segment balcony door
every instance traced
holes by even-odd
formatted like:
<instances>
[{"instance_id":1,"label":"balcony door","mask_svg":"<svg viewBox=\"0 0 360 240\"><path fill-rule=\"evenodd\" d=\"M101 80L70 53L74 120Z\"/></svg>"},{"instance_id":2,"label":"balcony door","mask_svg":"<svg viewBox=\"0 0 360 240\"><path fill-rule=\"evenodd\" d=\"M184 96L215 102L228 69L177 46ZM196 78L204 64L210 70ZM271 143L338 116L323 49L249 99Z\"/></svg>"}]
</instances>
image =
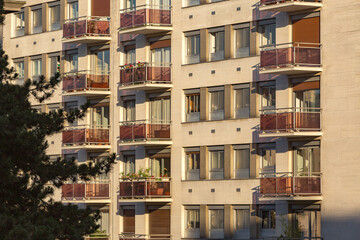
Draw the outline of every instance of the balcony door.
<instances>
[{"instance_id":1,"label":"balcony door","mask_svg":"<svg viewBox=\"0 0 360 240\"><path fill-rule=\"evenodd\" d=\"M318 238L321 237L321 215L320 210L295 210L295 227L300 227L301 229L301 238L312 239Z\"/></svg>"},{"instance_id":2,"label":"balcony door","mask_svg":"<svg viewBox=\"0 0 360 240\"><path fill-rule=\"evenodd\" d=\"M293 88L294 104L296 108L303 112L318 112L320 107L320 82L318 81L311 81L307 82L293 83Z\"/></svg>"},{"instance_id":3,"label":"balcony door","mask_svg":"<svg viewBox=\"0 0 360 240\"><path fill-rule=\"evenodd\" d=\"M106 50L96 51L92 54L93 56L92 71L95 71L95 74L98 75L107 75L109 74L110 66L110 53L108 49Z\"/></svg>"},{"instance_id":4,"label":"balcony door","mask_svg":"<svg viewBox=\"0 0 360 240\"><path fill-rule=\"evenodd\" d=\"M319 142L315 141L314 140L313 146L311 142L303 145L302 147L300 143L299 145L294 147L294 175L297 176L311 176L318 175L320 172L320 149Z\"/></svg>"},{"instance_id":5,"label":"balcony door","mask_svg":"<svg viewBox=\"0 0 360 240\"><path fill-rule=\"evenodd\" d=\"M159 66L168 66L171 62L171 44L170 40L158 40L160 41L152 42L150 46L151 52L151 59L152 65Z\"/></svg>"},{"instance_id":6,"label":"balcony door","mask_svg":"<svg viewBox=\"0 0 360 240\"><path fill-rule=\"evenodd\" d=\"M150 116L149 116L151 123L169 123L171 118L170 115L170 96L166 96L162 97L163 96L159 97L150 98Z\"/></svg>"},{"instance_id":7,"label":"balcony door","mask_svg":"<svg viewBox=\"0 0 360 240\"><path fill-rule=\"evenodd\" d=\"M90 112L91 110L91 126L95 128L108 128L109 126L109 103L107 102L101 102L100 100L100 102L92 106Z\"/></svg>"},{"instance_id":8,"label":"balcony door","mask_svg":"<svg viewBox=\"0 0 360 240\"><path fill-rule=\"evenodd\" d=\"M98 162L103 160L108 157L108 154L104 153L92 152L94 153L89 153L89 160L94 164L98 163ZM94 178L94 181L99 183L103 182L107 183L108 182L110 178L109 179L109 174L107 174L103 172L104 173L102 173L98 175Z\"/></svg>"}]
</instances>

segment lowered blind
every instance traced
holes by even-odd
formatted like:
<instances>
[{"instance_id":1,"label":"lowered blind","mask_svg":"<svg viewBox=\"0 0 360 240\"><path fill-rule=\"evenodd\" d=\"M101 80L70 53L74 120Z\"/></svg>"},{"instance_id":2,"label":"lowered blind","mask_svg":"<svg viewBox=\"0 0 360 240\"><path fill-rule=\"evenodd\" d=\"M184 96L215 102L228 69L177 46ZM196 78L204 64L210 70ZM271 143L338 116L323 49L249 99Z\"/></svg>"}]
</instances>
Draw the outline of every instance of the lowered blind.
<instances>
[{"instance_id":1,"label":"lowered blind","mask_svg":"<svg viewBox=\"0 0 360 240\"><path fill-rule=\"evenodd\" d=\"M135 209L123 209L123 232L130 233L135 233Z\"/></svg>"},{"instance_id":2,"label":"lowered blind","mask_svg":"<svg viewBox=\"0 0 360 240\"><path fill-rule=\"evenodd\" d=\"M149 209L149 231L150 235L157 234L170 234L170 209Z\"/></svg>"},{"instance_id":3,"label":"lowered blind","mask_svg":"<svg viewBox=\"0 0 360 240\"><path fill-rule=\"evenodd\" d=\"M150 49L163 48L167 47L171 47L171 41L169 38L168 40L164 40L153 42L150 44Z\"/></svg>"}]
</instances>

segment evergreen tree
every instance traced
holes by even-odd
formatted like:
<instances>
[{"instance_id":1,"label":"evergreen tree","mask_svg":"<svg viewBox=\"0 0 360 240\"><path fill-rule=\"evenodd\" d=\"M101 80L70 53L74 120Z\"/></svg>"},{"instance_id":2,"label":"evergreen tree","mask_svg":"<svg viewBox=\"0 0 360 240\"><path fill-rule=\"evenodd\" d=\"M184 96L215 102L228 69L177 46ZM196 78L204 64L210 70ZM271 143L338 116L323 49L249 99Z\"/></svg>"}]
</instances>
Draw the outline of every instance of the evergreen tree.
<instances>
[{"instance_id":1,"label":"evergreen tree","mask_svg":"<svg viewBox=\"0 0 360 240\"><path fill-rule=\"evenodd\" d=\"M109 173L114 162L115 154L97 163L77 165L75 159L67 160L59 158L52 162L46 154L48 146L47 137L62 131L66 122L72 122L76 119L84 117L88 104L84 105L80 110L68 113L62 110L46 113L37 111L31 107L30 97L41 103L52 96L54 88L59 84L59 74L47 81L42 76L38 81L27 80L24 85L14 85L17 75L12 68L8 68L8 58L4 51L0 49L0 239L5 240L12 240L16 239L23 240L83 240L83 236L95 232L99 226L95 222L100 218L99 211L94 211L89 208L80 210L76 205L64 205L60 202L56 202L53 198L54 188L59 188L68 180L82 180L86 181L104 172Z\"/></svg>"}]
</instances>

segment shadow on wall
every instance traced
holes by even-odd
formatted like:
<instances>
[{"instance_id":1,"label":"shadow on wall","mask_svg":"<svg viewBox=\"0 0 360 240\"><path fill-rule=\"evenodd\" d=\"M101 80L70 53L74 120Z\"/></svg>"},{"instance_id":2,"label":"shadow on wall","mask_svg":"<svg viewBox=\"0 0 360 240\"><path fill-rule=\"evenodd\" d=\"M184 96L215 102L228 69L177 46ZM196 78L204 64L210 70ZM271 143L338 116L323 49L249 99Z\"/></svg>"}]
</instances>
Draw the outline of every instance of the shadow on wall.
<instances>
[{"instance_id":1,"label":"shadow on wall","mask_svg":"<svg viewBox=\"0 0 360 240\"><path fill-rule=\"evenodd\" d=\"M322 235L324 240L360 240L360 211L356 215L355 213L351 216L347 215L339 216L332 216L332 214L326 215L322 213ZM360 210L360 204L359 207Z\"/></svg>"}]
</instances>

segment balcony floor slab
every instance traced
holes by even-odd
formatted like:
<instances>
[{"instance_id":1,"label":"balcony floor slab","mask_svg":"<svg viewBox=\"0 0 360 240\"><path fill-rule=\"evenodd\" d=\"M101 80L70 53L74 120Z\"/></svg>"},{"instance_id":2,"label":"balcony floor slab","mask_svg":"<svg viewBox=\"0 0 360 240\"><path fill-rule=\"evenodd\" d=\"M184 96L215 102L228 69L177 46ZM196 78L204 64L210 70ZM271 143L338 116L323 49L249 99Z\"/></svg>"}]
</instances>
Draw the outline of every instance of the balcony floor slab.
<instances>
[{"instance_id":1,"label":"balcony floor slab","mask_svg":"<svg viewBox=\"0 0 360 240\"><path fill-rule=\"evenodd\" d=\"M89 149L87 150L96 149L100 149L98 150L102 149L106 150L111 149L111 145L107 144L108 145L103 144L105 145L98 145L92 144L94 145L86 144L88 145L82 144L84 145L62 145L62 149L66 150L75 149Z\"/></svg>"},{"instance_id":2,"label":"balcony floor slab","mask_svg":"<svg viewBox=\"0 0 360 240\"><path fill-rule=\"evenodd\" d=\"M87 97L91 96L95 96L110 95L111 93L111 91L92 90L86 90L84 91L80 91L64 92L63 91L62 96L83 96Z\"/></svg>"},{"instance_id":3,"label":"balcony floor slab","mask_svg":"<svg viewBox=\"0 0 360 240\"><path fill-rule=\"evenodd\" d=\"M259 201L322 201L323 197L321 196L270 196L264 197L264 196L259 198Z\"/></svg>"},{"instance_id":4,"label":"balcony floor slab","mask_svg":"<svg viewBox=\"0 0 360 240\"><path fill-rule=\"evenodd\" d=\"M109 204L111 203L111 199L73 199L75 200L62 199L61 202L64 203L78 203L95 204Z\"/></svg>"},{"instance_id":5,"label":"balcony floor slab","mask_svg":"<svg viewBox=\"0 0 360 240\"><path fill-rule=\"evenodd\" d=\"M322 136L322 132L316 132L310 131L308 132L280 132L266 133L264 132L259 134L259 137L286 137L290 138L303 137L318 137Z\"/></svg>"},{"instance_id":6,"label":"balcony floor slab","mask_svg":"<svg viewBox=\"0 0 360 240\"><path fill-rule=\"evenodd\" d=\"M87 43L85 44L100 42L104 42L111 41L111 37L95 36L80 36L82 37L67 38L63 38L62 41L64 43Z\"/></svg>"},{"instance_id":7,"label":"balcony floor slab","mask_svg":"<svg viewBox=\"0 0 360 240\"><path fill-rule=\"evenodd\" d=\"M162 140L152 140L148 141L144 140L145 141L138 140L140 141L127 141L119 142L119 146L165 146L172 145L172 141Z\"/></svg>"},{"instance_id":8,"label":"balcony floor slab","mask_svg":"<svg viewBox=\"0 0 360 240\"><path fill-rule=\"evenodd\" d=\"M291 67L272 68L264 69L259 71L260 74L275 74L294 75L298 74L315 73L322 72L322 67L307 67L297 66L293 66Z\"/></svg>"},{"instance_id":9,"label":"balcony floor slab","mask_svg":"<svg viewBox=\"0 0 360 240\"><path fill-rule=\"evenodd\" d=\"M286 2L273 4L265 5L259 7L259 11L267 11L286 12L292 12L296 11L313 9L322 7L322 3L312 2L303 2L293 1L291 2Z\"/></svg>"},{"instance_id":10,"label":"balcony floor slab","mask_svg":"<svg viewBox=\"0 0 360 240\"><path fill-rule=\"evenodd\" d=\"M134 199L128 198L120 198L119 197L118 202L125 203L143 202L172 202L172 198L165 197L163 198L138 198Z\"/></svg>"},{"instance_id":11,"label":"balcony floor slab","mask_svg":"<svg viewBox=\"0 0 360 240\"><path fill-rule=\"evenodd\" d=\"M135 34L144 34L144 35L148 34L163 33L172 31L172 26L163 26L157 25L159 26L153 25L149 26L145 25L146 26L141 26L122 29L119 29L119 33L122 34L130 34L128 33Z\"/></svg>"},{"instance_id":12,"label":"balcony floor slab","mask_svg":"<svg viewBox=\"0 0 360 240\"><path fill-rule=\"evenodd\" d=\"M150 83L146 83L144 84L140 84L124 85L119 87L120 90L145 90L143 91L149 90L164 89L168 89L173 87L173 85L171 84L162 84Z\"/></svg>"}]
</instances>

